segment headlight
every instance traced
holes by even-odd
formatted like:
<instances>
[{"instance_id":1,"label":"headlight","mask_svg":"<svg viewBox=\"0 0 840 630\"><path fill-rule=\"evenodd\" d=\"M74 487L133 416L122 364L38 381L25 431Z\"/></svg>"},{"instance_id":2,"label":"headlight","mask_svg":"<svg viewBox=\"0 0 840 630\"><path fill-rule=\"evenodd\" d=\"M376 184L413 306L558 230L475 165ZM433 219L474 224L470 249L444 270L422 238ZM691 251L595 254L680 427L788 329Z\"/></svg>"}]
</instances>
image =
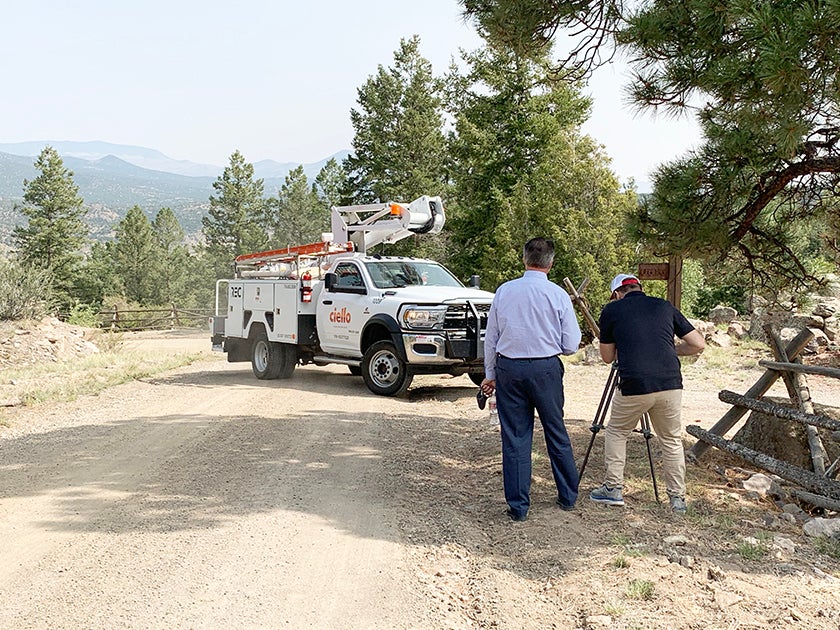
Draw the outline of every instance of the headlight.
<instances>
[{"instance_id":1,"label":"headlight","mask_svg":"<svg viewBox=\"0 0 840 630\"><path fill-rule=\"evenodd\" d=\"M442 328L444 322L446 311L446 307L410 307L403 311L402 320L405 326L412 329L426 329Z\"/></svg>"}]
</instances>

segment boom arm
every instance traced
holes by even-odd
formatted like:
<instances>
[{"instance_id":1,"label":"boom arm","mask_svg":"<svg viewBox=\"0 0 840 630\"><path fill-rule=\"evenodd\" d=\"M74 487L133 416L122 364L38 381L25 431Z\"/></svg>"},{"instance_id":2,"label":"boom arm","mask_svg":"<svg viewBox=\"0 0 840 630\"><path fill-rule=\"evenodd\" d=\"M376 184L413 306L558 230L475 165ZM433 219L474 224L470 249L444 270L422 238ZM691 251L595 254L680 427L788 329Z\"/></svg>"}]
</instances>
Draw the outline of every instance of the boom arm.
<instances>
[{"instance_id":1,"label":"boom arm","mask_svg":"<svg viewBox=\"0 0 840 630\"><path fill-rule=\"evenodd\" d=\"M321 242L241 255L236 257L234 264L236 277L261 277L265 278L288 277L297 277L305 267L317 269L317 260L337 254L355 251L366 254L368 248L381 243L394 243L413 234L440 233L445 222L445 211L440 197L422 196L407 205L393 202L363 205L337 206L332 207L332 234L324 234Z\"/></svg>"},{"instance_id":2,"label":"boom arm","mask_svg":"<svg viewBox=\"0 0 840 630\"><path fill-rule=\"evenodd\" d=\"M407 205L396 203L383 203L349 206L333 206L332 211L332 232L337 242L352 242L359 252L366 253L368 248L383 243L394 243L413 234L435 234L441 231L445 222L445 213L440 197L422 196Z\"/></svg>"}]
</instances>

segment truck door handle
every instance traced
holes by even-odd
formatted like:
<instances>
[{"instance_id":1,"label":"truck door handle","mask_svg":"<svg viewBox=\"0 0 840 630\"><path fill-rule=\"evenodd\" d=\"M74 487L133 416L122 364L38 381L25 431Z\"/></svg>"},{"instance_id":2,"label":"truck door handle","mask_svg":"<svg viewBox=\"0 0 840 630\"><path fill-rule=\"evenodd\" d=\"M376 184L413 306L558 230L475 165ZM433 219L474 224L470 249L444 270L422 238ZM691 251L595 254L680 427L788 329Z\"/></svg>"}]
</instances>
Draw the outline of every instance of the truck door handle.
<instances>
[{"instance_id":1,"label":"truck door handle","mask_svg":"<svg viewBox=\"0 0 840 630\"><path fill-rule=\"evenodd\" d=\"M330 305L334 302L331 300L324 300L322 303L326 305Z\"/></svg>"}]
</instances>

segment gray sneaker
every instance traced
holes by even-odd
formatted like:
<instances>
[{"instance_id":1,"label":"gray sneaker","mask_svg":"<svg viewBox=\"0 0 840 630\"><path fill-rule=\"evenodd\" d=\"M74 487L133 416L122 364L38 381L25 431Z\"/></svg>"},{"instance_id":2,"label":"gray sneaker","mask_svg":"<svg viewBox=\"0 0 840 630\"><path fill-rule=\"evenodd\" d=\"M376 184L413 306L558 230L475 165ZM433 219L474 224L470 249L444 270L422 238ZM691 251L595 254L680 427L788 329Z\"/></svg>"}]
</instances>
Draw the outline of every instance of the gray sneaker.
<instances>
[{"instance_id":1,"label":"gray sneaker","mask_svg":"<svg viewBox=\"0 0 840 630\"><path fill-rule=\"evenodd\" d=\"M685 501L683 497L677 496L671 496L669 500L669 504L671 509L674 514L681 515L685 515L687 511L687 506Z\"/></svg>"},{"instance_id":2,"label":"gray sneaker","mask_svg":"<svg viewBox=\"0 0 840 630\"><path fill-rule=\"evenodd\" d=\"M590 492L589 497L592 501L609 505L620 506L624 506L625 504L622 493L622 487L618 486L611 488L605 484L604 484Z\"/></svg>"}]
</instances>

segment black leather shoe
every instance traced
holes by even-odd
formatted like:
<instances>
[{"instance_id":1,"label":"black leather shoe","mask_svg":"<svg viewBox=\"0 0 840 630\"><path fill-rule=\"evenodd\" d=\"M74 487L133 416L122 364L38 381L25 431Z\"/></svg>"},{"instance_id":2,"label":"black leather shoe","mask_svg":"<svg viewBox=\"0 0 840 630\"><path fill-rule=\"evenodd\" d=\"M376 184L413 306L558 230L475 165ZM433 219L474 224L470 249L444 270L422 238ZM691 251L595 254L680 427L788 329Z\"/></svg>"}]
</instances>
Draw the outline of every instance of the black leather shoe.
<instances>
[{"instance_id":1,"label":"black leather shoe","mask_svg":"<svg viewBox=\"0 0 840 630\"><path fill-rule=\"evenodd\" d=\"M505 513L512 521L517 522L525 522L528 518L527 514L518 514L514 512L510 509L506 509Z\"/></svg>"},{"instance_id":2,"label":"black leather shoe","mask_svg":"<svg viewBox=\"0 0 840 630\"><path fill-rule=\"evenodd\" d=\"M480 388L476 395L477 404L480 410L484 410L488 399L488 397Z\"/></svg>"},{"instance_id":3,"label":"black leather shoe","mask_svg":"<svg viewBox=\"0 0 840 630\"><path fill-rule=\"evenodd\" d=\"M574 504L570 505L564 503L558 498L557 497L556 502L562 511L571 511L575 510L575 506Z\"/></svg>"}]
</instances>

